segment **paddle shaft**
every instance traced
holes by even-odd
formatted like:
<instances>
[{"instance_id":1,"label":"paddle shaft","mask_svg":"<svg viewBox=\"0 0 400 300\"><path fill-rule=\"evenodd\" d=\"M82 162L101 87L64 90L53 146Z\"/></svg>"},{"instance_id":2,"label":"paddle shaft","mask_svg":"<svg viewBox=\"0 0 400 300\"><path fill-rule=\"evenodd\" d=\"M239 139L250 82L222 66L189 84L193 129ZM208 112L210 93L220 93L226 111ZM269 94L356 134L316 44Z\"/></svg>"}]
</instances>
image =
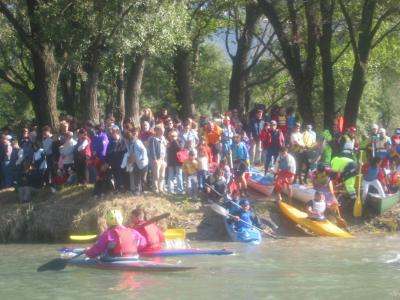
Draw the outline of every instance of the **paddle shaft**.
<instances>
[{"instance_id":1,"label":"paddle shaft","mask_svg":"<svg viewBox=\"0 0 400 300\"><path fill-rule=\"evenodd\" d=\"M156 222L160 221L161 220L170 216L170 213L164 213L164 214L151 218L143 223L137 226L134 227L138 228L143 227L153 223Z\"/></svg>"}]
</instances>

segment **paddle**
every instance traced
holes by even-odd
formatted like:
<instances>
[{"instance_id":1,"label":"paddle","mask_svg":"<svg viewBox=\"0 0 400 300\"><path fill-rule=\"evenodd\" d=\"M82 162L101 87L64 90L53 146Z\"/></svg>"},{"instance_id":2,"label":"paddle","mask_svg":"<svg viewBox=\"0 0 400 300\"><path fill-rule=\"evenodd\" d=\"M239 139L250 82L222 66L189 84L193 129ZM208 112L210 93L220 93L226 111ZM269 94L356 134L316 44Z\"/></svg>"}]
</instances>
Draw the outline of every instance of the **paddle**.
<instances>
[{"instance_id":1,"label":"paddle","mask_svg":"<svg viewBox=\"0 0 400 300\"><path fill-rule=\"evenodd\" d=\"M70 240L75 241L85 241L92 240L98 236L95 234L91 235L71 235L69 236Z\"/></svg>"},{"instance_id":2,"label":"paddle","mask_svg":"<svg viewBox=\"0 0 400 300\"><path fill-rule=\"evenodd\" d=\"M211 205L211 209L216 212L216 213L226 217L236 217L228 212L226 209L219 205L215 203L214 203L212 204ZM245 221L241 219L239 219L239 221L256 229L271 237L275 239L284 239L281 237L279 237L272 234L264 230Z\"/></svg>"},{"instance_id":3,"label":"paddle","mask_svg":"<svg viewBox=\"0 0 400 300\"><path fill-rule=\"evenodd\" d=\"M70 240L77 241L87 241L92 240L98 236L95 234L91 234L93 235L71 235L69 236ZM152 223L157 222L161 220L170 216L170 213L164 213L164 214L151 218L140 225L137 226L140 227L146 226Z\"/></svg>"},{"instance_id":4,"label":"paddle","mask_svg":"<svg viewBox=\"0 0 400 300\"><path fill-rule=\"evenodd\" d=\"M358 180L357 185L357 196L354 204L353 211L353 216L357 218L362 216L362 208L361 189L362 177L361 173L361 169L363 157L363 151L360 151L360 157L359 161L360 161L359 173L357 176Z\"/></svg>"},{"instance_id":5,"label":"paddle","mask_svg":"<svg viewBox=\"0 0 400 300\"><path fill-rule=\"evenodd\" d=\"M74 259L86 253L85 252L83 249L83 251L79 253L71 258L67 259L57 258L50 261L42 265L37 268L37 272L42 272L50 270L55 271L59 271L64 269L70 260Z\"/></svg>"},{"instance_id":6,"label":"paddle","mask_svg":"<svg viewBox=\"0 0 400 300\"><path fill-rule=\"evenodd\" d=\"M273 230L275 230L279 228L279 226L270 219L268 219L270 218L266 219L268 227L269 227ZM224 196L216 190L210 185L206 183L206 187L207 186L220 197L223 198ZM240 205L229 199L230 202L240 208L241 208Z\"/></svg>"}]
</instances>

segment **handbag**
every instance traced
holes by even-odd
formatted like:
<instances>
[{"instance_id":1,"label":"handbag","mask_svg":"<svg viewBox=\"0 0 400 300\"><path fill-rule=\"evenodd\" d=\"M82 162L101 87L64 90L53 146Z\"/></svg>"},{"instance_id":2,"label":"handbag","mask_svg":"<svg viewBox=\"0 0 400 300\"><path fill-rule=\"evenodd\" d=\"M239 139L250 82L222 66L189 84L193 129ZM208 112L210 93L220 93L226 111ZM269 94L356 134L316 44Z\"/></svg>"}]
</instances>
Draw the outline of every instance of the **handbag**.
<instances>
[{"instance_id":1,"label":"handbag","mask_svg":"<svg viewBox=\"0 0 400 300\"><path fill-rule=\"evenodd\" d=\"M185 149L178 151L176 154L177 161L180 163L182 163L188 159L189 157L189 151Z\"/></svg>"}]
</instances>

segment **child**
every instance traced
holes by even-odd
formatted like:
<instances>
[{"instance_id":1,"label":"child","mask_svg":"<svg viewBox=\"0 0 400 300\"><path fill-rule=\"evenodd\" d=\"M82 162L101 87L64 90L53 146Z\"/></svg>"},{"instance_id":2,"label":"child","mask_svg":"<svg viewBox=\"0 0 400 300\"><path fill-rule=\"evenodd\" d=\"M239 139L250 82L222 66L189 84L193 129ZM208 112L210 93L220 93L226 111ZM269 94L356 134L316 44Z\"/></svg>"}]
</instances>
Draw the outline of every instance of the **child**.
<instances>
[{"instance_id":1,"label":"child","mask_svg":"<svg viewBox=\"0 0 400 300\"><path fill-rule=\"evenodd\" d=\"M296 173L296 162L293 156L288 153L288 148L284 146L280 148L279 156L276 161L274 168L274 173L277 177L275 185L275 190L277 197L278 202L282 200L281 193L283 189L287 188L288 192L288 201L291 202L293 194L292 184Z\"/></svg>"},{"instance_id":2,"label":"child","mask_svg":"<svg viewBox=\"0 0 400 300\"><path fill-rule=\"evenodd\" d=\"M114 189L114 188L111 181L111 174L109 170L109 165L100 159L101 158L96 157L95 159L88 161L88 166L90 165L95 167L97 175L94 187L93 195L95 198L102 197L106 194Z\"/></svg>"},{"instance_id":3,"label":"child","mask_svg":"<svg viewBox=\"0 0 400 300\"><path fill-rule=\"evenodd\" d=\"M209 160L205 148L201 147L199 147L198 152L197 163L198 161L197 168L197 172L198 186L199 190L204 190L207 175L208 171L208 166Z\"/></svg>"},{"instance_id":4,"label":"child","mask_svg":"<svg viewBox=\"0 0 400 300\"><path fill-rule=\"evenodd\" d=\"M197 184L198 162L196 158L195 152L191 150L190 152L189 150L189 157L183 164L182 168L185 175L187 179L187 187L188 191L187 192L189 196L194 200L197 196L197 188L198 190Z\"/></svg>"},{"instance_id":5,"label":"child","mask_svg":"<svg viewBox=\"0 0 400 300\"><path fill-rule=\"evenodd\" d=\"M321 221L325 220L325 216L326 204L324 196L322 192L316 191L314 196L314 200L309 201L307 204L307 209L308 217L313 220L320 221Z\"/></svg>"}]
</instances>

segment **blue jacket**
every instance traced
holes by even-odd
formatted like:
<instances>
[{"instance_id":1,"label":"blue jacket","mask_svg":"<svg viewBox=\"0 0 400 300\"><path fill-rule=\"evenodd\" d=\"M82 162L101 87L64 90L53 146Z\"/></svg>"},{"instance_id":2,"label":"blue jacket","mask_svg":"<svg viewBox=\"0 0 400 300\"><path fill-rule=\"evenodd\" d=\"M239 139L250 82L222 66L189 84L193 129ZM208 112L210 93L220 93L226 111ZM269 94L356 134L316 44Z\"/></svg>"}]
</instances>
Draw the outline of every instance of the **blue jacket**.
<instances>
[{"instance_id":1,"label":"blue jacket","mask_svg":"<svg viewBox=\"0 0 400 300\"><path fill-rule=\"evenodd\" d=\"M128 152L129 154L133 154L135 157L135 163L139 169L144 169L147 165L148 167L148 158L147 151L144 145L141 140L137 139L136 141L131 141L128 145Z\"/></svg>"},{"instance_id":2,"label":"blue jacket","mask_svg":"<svg viewBox=\"0 0 400 300\"><path fill-rule=\"evenodd\" d=\"M243 142L239 142L239 144L232 144L231 148L232 150L232 159L233 161L238 160L246 161L249 160L249 155L248 150L246 146Z\"/></svg>"},{"instance_id":3,"label":"blue jacket","mask_svg":"<svg viewBox=\"0 0 400 300\"><path fill-rule=\"evenodd\" d=\"M254 118L254 119L251 120L249 125L250 137L257 141L259 140L259 136L264 127L264 120L262 119L259 120Z\"/></svg>"}]
</instances>

